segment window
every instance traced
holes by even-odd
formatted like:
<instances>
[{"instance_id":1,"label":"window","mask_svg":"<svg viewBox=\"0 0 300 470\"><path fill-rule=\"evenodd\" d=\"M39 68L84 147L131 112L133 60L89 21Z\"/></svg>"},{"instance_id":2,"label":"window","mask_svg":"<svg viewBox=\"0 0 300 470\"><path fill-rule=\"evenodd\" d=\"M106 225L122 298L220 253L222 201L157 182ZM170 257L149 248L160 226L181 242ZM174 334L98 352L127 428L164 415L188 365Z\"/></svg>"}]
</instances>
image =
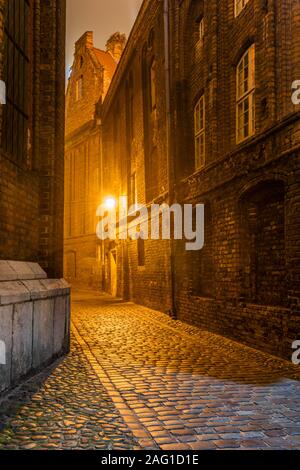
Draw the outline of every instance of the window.
<instances>
[{"instance_id":1,"label":"window","mask_svg":"<svg viewBox=\"0 0 300 470\"><path fill-rule=\"evenodd\" d=\"M129 198L129 207L133 206L137 207L137 197L136 178L136 172L135 172L131 175L130 179Z\"/></svg>"},{"instance_id":2,"label":"window","mask_svg":"<svg viewBox=\"0 0 300 470\"><path fill-rule=\"evenodd\" d=\"M145 242L143 239L139 238L137 241L138 259L138 266L140 267L144 267L145 265Z\"/></svg>"},{"instance_id":3,"label":"window","mask_svg":"<svg viewBox=\"0 0 300 470\"><path fill-rule=\"evenodd\" d=\"M202 18L199 22L199 41L203 42L204 36L204 30L205 32L204 25L204 18Z\"/></svg>"},{"instance_id":4,"label":"window","mask_svg":"<svg viewBox=\"0 0 300 470\"><path fill-rule=\"evenodd\" d=\"M247 4L249 0L235 0L235 17L237 17L241 12L244 8L246 4Z\"/></svg>"},{"instance_id":5,"label":"window","mask_svg":"<svg viewBox=\"0 0 300 470\"><path fill-rule=\"evenodd\" d=\"M76 82L76 101L79 101L83 96L83 77L81 76Z\"/></svg>"},{"instance_id":6,"label":"window","mask_svg":"<svg viewBox=\"0 0 300 470\"><path fill-rule=\"evenodd\" d=\"M4 44L4 67L3 76L6 87L6 104L3 108L2 135L2 149L17 162L28 162L30 147L30 110L29 98L31 94L30 71L30 46L29 42L30 14L30 4L29 0L10 0L7 4L5 11Z\"/></svg>"},{"instance_id":7,"label":"window","mask_svg":"<svg viewBox=\"0 0 300 470\"><path fill-rule=\"evenodd\" d=\"M148 45L145 43L142 53L142 78L143 100L143 116L144 138L145 160L145 181L146 201L149 202L158 196L160 190L159 181L159 170L157 144L158 133L157 108L157 90L158 90L156 82L157 76L157 62L153 56L153 52L148 50Z\"/></svg>"},{"instance_id":8,"label":"window","mask_svg":"<svg viewBox=\"0 0 300 470\"><path fill-rule=\"evenodd\" d=\"M194 114L194 123L195 145L195 168L198 169L202 168L205 164L205 99L203 95L198 102L195 107Z\"/></svg>"},{"instance_id":9,"label":"window","mask_svg":"<svg viewBox=\"0 0 300 470\"><path fill-rule=\"evenodd\" d=\"M150 95L151 101L151 109L153 112L156 108L156 98L157 100L156 91L156 62L157 61L153 60L151 66L150 71L150 75L151 91L150 89L151 97Z\"/></svg>"},{"instance_id":10,"label":"window","mask_svg":"<svg viewBox=\"0 0 300 470\"><path fill-rule=\"evenodd\" d=\"M241 142L255 134L255 47L253 44L243 56L237 67L237 102L236 106L237 134L237 143Z\"/></svg>"},{"instance_id":11,"label":"window","mask_svg":"<svg viewBox=\"0 0 300 470\"><path fill-rule=\"evenodd\" d=\"M129 147L129 152L130 154L130 149L134 135L134 88L133 77L131 73L130 76L127 82L126 83L126 132L127 144Z\"/></svg>"}]
</instances>

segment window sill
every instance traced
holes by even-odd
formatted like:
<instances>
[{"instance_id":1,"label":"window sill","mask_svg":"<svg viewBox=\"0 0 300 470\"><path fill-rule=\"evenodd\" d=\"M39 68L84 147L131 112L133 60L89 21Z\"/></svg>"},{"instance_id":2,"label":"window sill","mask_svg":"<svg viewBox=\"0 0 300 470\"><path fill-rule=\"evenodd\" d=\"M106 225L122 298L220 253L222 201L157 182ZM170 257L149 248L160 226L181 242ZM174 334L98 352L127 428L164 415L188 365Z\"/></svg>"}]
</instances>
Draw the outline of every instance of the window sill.
<instances>
[{"instance_id":1,"label":"window sill","mask_svg":"<svg viewBox=\"0 0 300 470\"><path fill-rule=\"evenodd\" d=\"M255 133L241 140L236 140L236 146L238 147L243 145L249 142L250 141L252 140L250 139L255 139L256 135Z\"/></svg>"}]
</instances>

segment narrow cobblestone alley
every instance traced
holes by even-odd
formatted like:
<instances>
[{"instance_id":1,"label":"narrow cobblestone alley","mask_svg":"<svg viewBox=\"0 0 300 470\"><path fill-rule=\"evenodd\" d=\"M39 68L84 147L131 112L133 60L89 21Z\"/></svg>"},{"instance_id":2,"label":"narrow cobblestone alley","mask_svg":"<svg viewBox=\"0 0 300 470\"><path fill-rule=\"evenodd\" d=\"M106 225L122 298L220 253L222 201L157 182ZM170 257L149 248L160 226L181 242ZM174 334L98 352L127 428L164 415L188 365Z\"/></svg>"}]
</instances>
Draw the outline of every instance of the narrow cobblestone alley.
<instances>
[{"instance_id":1,"label":"narrow cobblestone alley","mask_svg":"<svg viewBox=\"0 0 300 470\"><path fill-rule=\"evenodd\" d=\"M297 368L285 362L221 337L173 320L161 313L139 306L87 291L73 294L72 325L72 349L70 355L18 388L1 403L0 420L0 449L161 449L165 450L186 449L295 449L300 447L300 375Z\"/></svg>"}]
</instances>

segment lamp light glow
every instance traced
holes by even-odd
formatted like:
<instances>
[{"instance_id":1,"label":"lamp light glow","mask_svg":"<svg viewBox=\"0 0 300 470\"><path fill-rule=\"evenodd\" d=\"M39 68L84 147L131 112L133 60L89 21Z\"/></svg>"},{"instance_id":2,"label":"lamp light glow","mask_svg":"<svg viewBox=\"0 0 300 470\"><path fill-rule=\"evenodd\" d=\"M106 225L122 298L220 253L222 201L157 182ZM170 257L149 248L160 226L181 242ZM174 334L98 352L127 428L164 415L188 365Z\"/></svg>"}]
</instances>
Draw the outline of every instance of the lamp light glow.
<instances>
[{"instance_id":1,"label":"lamp light glow","mask_svg":"<svg viewBox=\"0 0 300 470\"><path fill-rule=\"evenodd\" d=\"M113 197L107 197L104 202L104 205L107 210L112 210L116 208L117 204L117 202L115 198Z\"/></svg>"}]
</instances>

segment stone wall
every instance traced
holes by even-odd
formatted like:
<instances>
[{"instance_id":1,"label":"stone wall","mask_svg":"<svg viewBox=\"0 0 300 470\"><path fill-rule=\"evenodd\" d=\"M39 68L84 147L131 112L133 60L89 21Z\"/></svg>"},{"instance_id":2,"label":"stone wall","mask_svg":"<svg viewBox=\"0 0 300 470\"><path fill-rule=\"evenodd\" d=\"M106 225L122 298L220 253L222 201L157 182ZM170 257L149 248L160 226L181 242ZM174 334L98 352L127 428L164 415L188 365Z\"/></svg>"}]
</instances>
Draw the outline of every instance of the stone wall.
<instances>
[{"instance_id":1,"label":"stone wall","mask_svg":"<svg viewBox=\"0 0 300 470\"><path fill-rule=\"evenodd\" d=\"M2 353L0 359L0 393L4 392L16 385L22 380L50 363L56 358L68 352L69 348L70 302L70 290L68 284L63 280L54 280L48 279L46 274L38 264L9 261L0 261L0 342L2 346Z\"/></svg>"}]
</instances>

